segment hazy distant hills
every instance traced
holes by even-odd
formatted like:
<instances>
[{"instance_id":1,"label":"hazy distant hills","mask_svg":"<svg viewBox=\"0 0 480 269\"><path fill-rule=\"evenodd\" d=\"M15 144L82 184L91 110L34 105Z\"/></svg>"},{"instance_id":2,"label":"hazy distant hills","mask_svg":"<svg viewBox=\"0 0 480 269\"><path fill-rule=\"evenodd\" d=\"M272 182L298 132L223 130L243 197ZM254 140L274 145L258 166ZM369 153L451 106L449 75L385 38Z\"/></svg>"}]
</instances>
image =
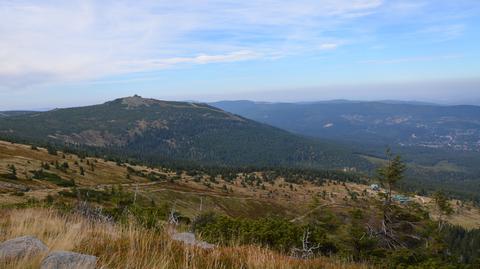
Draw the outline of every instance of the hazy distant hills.
<instances>
[{"instance_id":1,"label":"hazy distant hills","mask_svg":"<svg viewBox=\"0 0 480 269\"><path fill-rule=\"evenodd\" d=\"M337 101L310 103L258 103L247 101L229 101L214 103L212 105L233 113L261 122L300 134L315 137L357 142L410 146L418 146L428 148L435 148L452 149L466 151L480 151L480 106L444 106L420 103L410 103L389 101L375 102L358 102L339 100Z\"/></svg>"},{"instance_id":2,"label":"hazy distant hills","mask_svg":"<svg viewBox=\"0 0 480 269\"><path fill-rule=\"evenodd\" d=\"M209 164L232 165L256 165L260 166L275 165L297 165L328 168L357 167L368 165L366 161L354 155L348 150L334 143L305 138L288 132L229 113L205 104L182 102L168 102L134 96L115 100L99 105L55 110L0 118L0 138L13 140L30 142L75 145L101 149L105 152L113 152L118 156L130 157L151 162L159 162L165 160L173 160L192 161Z\"/></svg>"},{"instance_id":3,"label":"hazy distant hills","mask_svg":"<svg viewBox=\"0 0 480 269\"><path fill-rule=\"evenodd\" d=\"M18 110L20 111L0 111L0 118L13 116L26 115L24 114L36 113L33 111L22 111Z\"/></svg>"}]
</instances>

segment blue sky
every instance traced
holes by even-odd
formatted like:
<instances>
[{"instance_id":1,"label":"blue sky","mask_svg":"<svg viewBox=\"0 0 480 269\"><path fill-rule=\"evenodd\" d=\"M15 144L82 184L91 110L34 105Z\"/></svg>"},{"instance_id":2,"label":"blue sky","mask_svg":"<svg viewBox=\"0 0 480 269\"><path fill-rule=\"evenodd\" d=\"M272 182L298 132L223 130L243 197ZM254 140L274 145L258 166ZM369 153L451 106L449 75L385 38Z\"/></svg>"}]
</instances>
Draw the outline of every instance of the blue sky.
<instances>
[{"instance_id":1,"label":"blue sky","mask_svg":"<svg viewBox=\"0 0 480 269\"><path fill-rule=\"evenodd\" d=\"M212 101L226 99L249 99L267 101L309 101L341 98L367 100L391 99L416 100L446 103L467 103L480 104L480 2L476 0L418 0L414 1L370 0L315 0L280 1L272 0L246 1L214 0L141 1L16 1L2 0L0 4L0 109L56 107L91 104L133 94L163 99Z\"/></svg>"}]
</instances>

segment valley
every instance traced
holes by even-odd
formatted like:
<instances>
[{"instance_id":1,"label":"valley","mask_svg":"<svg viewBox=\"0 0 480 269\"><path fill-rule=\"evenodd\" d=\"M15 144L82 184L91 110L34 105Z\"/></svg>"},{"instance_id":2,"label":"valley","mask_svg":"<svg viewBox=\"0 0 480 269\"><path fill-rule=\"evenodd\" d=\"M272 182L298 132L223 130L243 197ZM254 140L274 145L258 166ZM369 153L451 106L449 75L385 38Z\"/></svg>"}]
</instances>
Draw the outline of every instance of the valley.
<instances>
[{"instance_id":1,"label":"valley","mask_svg":"<svg viewBox=\"0 0 480 269\"><path fill-rule=\"evenodd\" d=\"M297 133L309 136L356 142L388 144L392 146L409 147L419 147L437 149L445 149L457 151L480 152L480 108L476 106L445 106L432 104L375 102L336 101L305 103L260 103L245 101L226 101L211 104L230 112L261 122Z\"/></svg>"}]
</instances>

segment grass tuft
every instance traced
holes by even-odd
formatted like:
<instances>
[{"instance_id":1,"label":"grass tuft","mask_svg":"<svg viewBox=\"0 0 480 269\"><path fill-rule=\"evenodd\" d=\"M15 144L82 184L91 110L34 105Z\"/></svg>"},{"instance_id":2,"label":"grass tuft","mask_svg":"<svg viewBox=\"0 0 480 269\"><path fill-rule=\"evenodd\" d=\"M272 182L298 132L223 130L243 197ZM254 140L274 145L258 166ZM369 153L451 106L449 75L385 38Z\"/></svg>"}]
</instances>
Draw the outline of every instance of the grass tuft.
<instances>
[{"instance_id":1,"label":"grass tuft","mask_svg":"<svg viewBox=\"0 0 480 269\"><path fill-rule=\"evenodd\" d=\"M212 250L203 250L198 248L185 246L170 239L166 231L155 232L141 227L133 223L126 225L90 221L79 215L73 214L62 214L53 209L27 208L29 209L6 209L0 211L0 242L13 238L26 235L32 235L41 239L49 246L50 250L61 250L74 251L99 257L99 268L127 268L131 269L150 268L176 268L180 269L191 268L242 268L283 269L291 268L360 269L369 268L365 265L348 263L334 258L321 257L309 260L298 260L267 249L254 246L219 247ZM39 268L42 257L20 260L6 264L0 264L0 268L22 269Z\"/></svg>"}]
</instances>

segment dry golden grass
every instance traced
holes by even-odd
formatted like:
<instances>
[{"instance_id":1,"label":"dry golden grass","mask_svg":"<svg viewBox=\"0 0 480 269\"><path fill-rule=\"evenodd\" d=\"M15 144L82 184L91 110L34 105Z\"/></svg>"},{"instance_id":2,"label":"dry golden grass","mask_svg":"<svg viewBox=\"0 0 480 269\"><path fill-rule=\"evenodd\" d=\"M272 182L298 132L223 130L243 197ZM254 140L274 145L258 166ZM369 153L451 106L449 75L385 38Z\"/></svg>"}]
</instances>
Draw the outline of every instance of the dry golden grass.
<instances>
[{"instance_id":1,"label":"dry golden grass","mask_svg":"<svg viewBox=\"0 0 480 269\"><path fill-rule=\"evenodd\" d=\"M48 154L47 150L43 148L39 148L33 151L30 146L19 144L14 144L0 140L0 173L5 173L7 170L7 165L12 164L17 168L17 175L20 180L27 180L32 175L29 171L39 169L42 162L50 163L56 161L60 163L67 162L70 167L66 173L56 170L55 173L66 179L73 179L78 183L85 186L95 186L99 184L110 184L129 183L135 180L142 182L146 182L146 180L140 177L132 176L131 180L126 179L127 168L116 165L116 163L97 158L87 158L83 163L77 155L71 154L64 154L61 152L57 155ZM28 184L34 189L48 187L55 187L54 185L43 182L35 181L29 181ZM88 160L94 164L94 171L91 171L85 161ZM81 165L85 170L85 175L81 176L79 172ZM144 169L146 168L138 165L137 169Z\"/></svg>"},{"instance_id":2,"label":"dry golden grass","mask_svg":"<svg viewBox=\"0 0 480 269\"><path fill-rule=\"evenodd\" d=\"M92 222L78 215L62 215L52 209L16 209L0 211L0 241L2 241L24 235L33 235L44 241L51 250L66 250L99 256L99 268L136 268L140 269L153 268L254 268L277 269L290 268L361 269L369 267L365 265L350 264L336 259L323 257L305 261L296 259L256 246L220 247L211 250L203 250L198 248L185 246L180 243L170 240L166 232L155 232L138 227L134 224L123 226L115 224ZM1 268L21 269L38 268L42 257L18 261L8 264L0 264Z\"/></svg>"}]
</instances>

